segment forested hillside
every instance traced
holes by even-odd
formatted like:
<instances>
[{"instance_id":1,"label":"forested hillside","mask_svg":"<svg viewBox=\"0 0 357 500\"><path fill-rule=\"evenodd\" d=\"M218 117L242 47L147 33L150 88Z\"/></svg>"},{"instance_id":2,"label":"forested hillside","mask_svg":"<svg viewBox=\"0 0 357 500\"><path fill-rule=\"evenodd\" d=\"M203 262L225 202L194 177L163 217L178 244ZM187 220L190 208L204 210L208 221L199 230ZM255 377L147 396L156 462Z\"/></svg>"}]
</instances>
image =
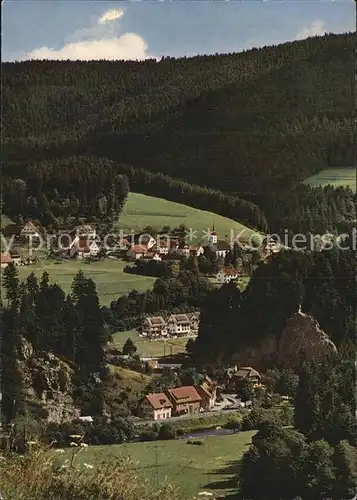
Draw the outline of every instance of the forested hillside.
<instances>
[{"instance_id":1,"label":"forested hillside","mask_svg":"<svg viewBox=\"0 0 357 500\"><path fill-rule=\"evenodd\" d=\"M296 184L328 165L347 166L353 163L353 128L354 34L310 38L306 40L234 54L139 62L79 62L33 61L3 64L3 149L4 173L13 177L26 177L27 165L39 160L81 155L107 158L155 173L162 173L194 184L203 185L254 203L266 214L272 229L276 230L284 215L284 224L294 226L297 217L304 221L315 200L311 188L305 186L296 192ZM331 220L351 219L352 193L346 191L347 206L338 207L335 200L329 214ZM250 213L247 222L256 227L264 228L264 214ZM319 204L324 205L316 217L323 217L331 201L327 195L319 193ZM287 205L275 207L275 200L288 191ZM304 199L304 207L296 206L296 197ZM166 196L170 198L172 190L168 187ZM303 230L312 229L306 223ZM258 212L251 205L250 212Z\"/></svg>"}]
</instances>

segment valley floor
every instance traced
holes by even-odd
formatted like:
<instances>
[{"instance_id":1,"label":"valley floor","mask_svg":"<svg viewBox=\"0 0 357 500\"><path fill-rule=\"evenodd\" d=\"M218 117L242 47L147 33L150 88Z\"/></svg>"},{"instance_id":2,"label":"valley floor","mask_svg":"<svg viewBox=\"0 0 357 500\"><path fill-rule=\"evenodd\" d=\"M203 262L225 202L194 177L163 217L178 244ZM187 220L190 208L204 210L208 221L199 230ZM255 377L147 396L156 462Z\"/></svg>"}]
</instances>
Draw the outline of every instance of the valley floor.
<instances>
[{"instance_id":1,"label":"valley floor","mask_svg":"<svg viewBox=\"0 0 357 500\"><path fill-rule=\"evenodd\" d=\"M224 494L233 499L237 491L237 486L239 467L239 461L244 453L248 450L255 431L247 431L231 435L208 437L199 440L205 444L201 445L188 444L184 438L171 441L161 441L108 446L90 447L79 451L76 461L94 464L106 455L128 457L139 465L133 467L138 469L140 477L155 485L160 485L166 481L177 484L182 492L182 499L191 499L201 491L208 491L214 493L213 497Z\"/></svg>"}]
</instances>

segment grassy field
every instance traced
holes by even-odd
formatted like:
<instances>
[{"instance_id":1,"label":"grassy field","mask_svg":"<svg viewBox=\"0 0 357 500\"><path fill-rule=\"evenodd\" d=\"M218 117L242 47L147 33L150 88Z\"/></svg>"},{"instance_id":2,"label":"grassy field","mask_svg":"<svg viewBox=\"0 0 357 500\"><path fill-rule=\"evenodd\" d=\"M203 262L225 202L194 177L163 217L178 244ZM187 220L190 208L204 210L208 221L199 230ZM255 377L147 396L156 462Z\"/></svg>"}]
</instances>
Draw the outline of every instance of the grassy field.
<instances>
[{"instance_id":1,"label":"grassy field","mask_svg":"<svg viewBox=\"0 0 357 500\"><path fill-rule=\"evenodd\" d=\"M183 338L164 340L155 340L151 341L142 339L134 329L130 331L122 332L118 332L113 335L113 340L119 349L121 349L128 338L131 338L134 342L138 350L138 354L143 357L147 357L152 356L157 357L185 352L185 347L189 338Z\"/></svg>"},{"instance_id":2,"label":"grassy field","mask_svg":"<svg viewBox=\"0 0 357 500\"><path fill-rule=\"evenodd\" d=\"M219 239L224 239L225 235L230 237L232 229L234 237L238 235L241 231L245 229L244 236L249 237L254 231L233 220L223 217L214 213L193 208L192 207L158 198L136 193L130 193L122 214L120 215L118 227L124 231L138 231L142 229L146 226L150 226L159 231L164 226L177 227L182 224L197 231L196 238L192 240L191 244L200 243L204 243L203 231L211 230L213 223Z\"/></svg>"},{"instance_id":3,"label":"grassy field","mask_svg":"<svg viewBox=\"0 0 357 500\"><path fill-rule=\"evenodd\" d=\"M48 261L42 261L38 264L30 266L18 267L20 278L24 279L33 271L39 279L45 270L49 273L51 283L55 282L63 288L66 293L70 291L71 284L74 277L80 268L86 276L91 278L95 281L101 305L109 305L111 301L116 299L120 296L129 292L135 288L138 292L149 290L152 286L155 278L124 273L123 270L127 263L122 261L107 259L103 261L88 263L77 261L63 261L59 263Z\"/></svg>"},{"instance_id":4,"label":"grassy field","mask_svg":"<svg viewBox=\"0 0 357 500\"><path fill-rule=\"evenodd\" d=\"M172 441L164 441L140 443L133 443L122 445L90 447L76 456L76 461L94 464L106 455L128 457L138 463L137 467L140 475L153 484L161 484L167 481L177 484L182 492L182 498L191 499L201 491L210 491L214 493L233 495L237 490L237 476L239 469L239 460L249 447L254 430L230 435L208 437L201 439L205 443L201 446L187 444L186 438Z\"/></svg>"},{"instance_id":5,"label":"grassy field","mask_svg":"<svg viewBox=\"0 0 357 500\"><path fill-rule=\"evenodd\" d=\"M130 388L134 392L138 391L149 385L152 380L152 376L150 376L128 369L122 367L118 367L113 365L109 365L110 372L114 372L120 377L120 385L123 389Z\"/></svg>"},{"instance_id":6,"label":"grassy field","mask_svg":"<svg viewBox=\"0 0 357 500\"><path fill-rule=\"evenodd\" d=\"M354 168L331 168L329 169L325 169L321 171L317 174L306 179L303 183L313 186L321 186L332 185L336 187L343 186L349 186L356 193L356 172Z\"/></svg>"}]
</instances>

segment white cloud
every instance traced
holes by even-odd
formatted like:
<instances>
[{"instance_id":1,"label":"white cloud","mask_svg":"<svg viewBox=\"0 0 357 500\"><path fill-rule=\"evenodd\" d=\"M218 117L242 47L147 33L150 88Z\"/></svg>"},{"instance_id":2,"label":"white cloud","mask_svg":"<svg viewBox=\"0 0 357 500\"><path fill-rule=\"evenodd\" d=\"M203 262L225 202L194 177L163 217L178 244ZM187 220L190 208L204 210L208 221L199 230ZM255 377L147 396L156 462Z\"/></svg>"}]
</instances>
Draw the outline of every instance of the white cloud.
<instances>
[{"instance_id":1,"label":"white cloud","mask_svg":"<svg viewBox=\"0 0 357 500\"><path fill-rule=\"evenodd\" d=\"M326 26L324 22L320 20L314 20L309 26L305 28L296 35L297 40L315 36L321 36L325 35L326 31Z\"/></svg>"},{"instance_id":2,"label":"white cloud","mask_svg":"<svg viewBox=\"0 0 357 500\"><path fill-rule=\"evenodd\" d=\"M111 22L119 19L124 15L124 11L121 9L108 9L110 10L106 11L98 21L99 24L103 24Z\"/></svg>"},{"instance_id":3,"label":"white cloud","mask_svg":"<svg viewBox=\"0 0 357 500\"><path fill-rule=\"evenodd\" d=\"M133 33L128 33L120 34L117 23L112 22L121 18L124 14L123 9L109 9L91 26L78 30L65 38L63 47L58 49L46 46L35 49L25 54L18 60L39 59L62 60L141 60L152 58L147 51L148 47L145 41L139 34Z\"/></svg>"},{"instance_id":4,"label":"white cloud","mask_svg":"<svg viewBox=\"0 0 357 500\"><path fill-rule=\"evenodd\" d=\"M99 60L103 59L110 60L142 60L150 57L147 52L147 45L143 38L139 35L134 33L126 33L118 37L109 38L105 39L84 41L69 43L60 49L56 50L45 46L34 50L26 54L25 59L77 60Z\"/></svg>"}]
</instances>

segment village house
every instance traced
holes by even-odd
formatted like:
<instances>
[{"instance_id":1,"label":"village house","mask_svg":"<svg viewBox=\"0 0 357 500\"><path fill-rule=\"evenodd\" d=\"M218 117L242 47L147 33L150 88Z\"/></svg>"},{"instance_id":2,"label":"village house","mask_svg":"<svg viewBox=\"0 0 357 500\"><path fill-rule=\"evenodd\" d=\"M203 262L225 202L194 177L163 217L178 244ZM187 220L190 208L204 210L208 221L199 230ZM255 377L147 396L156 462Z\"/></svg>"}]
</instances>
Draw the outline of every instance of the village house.
<instances>
[{"instance_id":1,"label":"village house","mask_svg":"<svg viewBox=\"0 0 357 500\"><path fill-rule=\"evenodd\" d=\"M201 398L201 407L207 411L211 411L214 406L216 402L217 390L216 384L206 375L204 379L200 385L196 389Z\"/></svg>"},{"instance_id":2,"label":"village house","mask_svg":"<svg viewBox=\"0 0 357 500\"><path fill-rule=\"evenodd\" d=\"M10 255L14 264L17 265L21 265L22 263L22 259L20 255L17 251L13 250L11 252L10 250Z\"/></svg>"},{"instance_id":3,"label":"village house","mask_svg":"<svg viewBox=\"0 0 357 500\"><path fill-rule=\"evenodd\" d=\"M94 241L90 241L87 236L77 236L74 240L71 245L70 252L70 257L77 257L83 259L92 257L96 257L100 252L100 248L98 244Z\"/></svg>"},{"instance_id":4,"label":"village house","mask_svg":"<svg viewBox=\"0 0 357 500\"><path fill-rule=\"evenodd\" d=\"M228 252L231 248L228 242L223 240L218 240L216 244L214 245L213 250L215 251L216 257L220 257L225 258Z\"/></svg>"},{"instance_id":5,"label":"village house","mask_svg":"<svg viewBox=\"0 0 357 500\"><path fill-rule=\"evenodd\" d=\"M75 228L76 234L77 236L82 237L86 237L90 240L94 240L96 237L96 230L91 225L87 224L82 224L84 225L80 225Z\"/></svg>"},{"instance_id":6,"label":"village house","mask_svg":"<svg viewBox=\"0 0 357 500\"><path fill-rule=\"evenodd\" d=\"M260 384L261 380L261 376L256 370L251 367L243 367L239 368L235 366L228 369L225 374L223 383L227 392L235 392L237 383L242 380L247 380L252 383L253 387Z\"/></svg>"},{"instance_id":7,"label":"village house","mask_svg":"<svg viewBox=\"0 0 357 500\"><path fill-rule=\"evenodd\" d=\"M216 275L217 282L222 284L230 282L237 279L239 275L239 273L235 268L231 267L226 267L218 272Z\"/></svg>"},{"instance_id":8,"label":"village house","mask_svg":"<svg viewBox=\"0 0 357 500\"><path fill-rule=\"evenodd\" d=\"M140 403L138 407L138 416L147 419L156 420L164 420L171 417L171 413L173 406L166 394L163 393L147 394Z\"/></svg>"},{"instance_id":9,"label":"village house","mask_svg":"<svg viewBox=\"0 0 357 500\"><path fill-rule=\"evenodd\" d=\"M131 246L137 245L141 246L146 247L148 251L152 249L156 244L156 240L150 235L146 234L130 234L132 235L128 235L126 239L130 242Z\"/></svg>"},{"instance_id":10,"label":"village house","mask_svg":"<svg viewBox=\"0 0 357 500\"><path fill-rule=\"evenodd\" d=\"M184 386L177 388L169 389L165 392L168 398L172 404L172 414L175 416L190 414L194 414L199 412L201 407L201 398L194 386Z\"/></svg>"},{"instance_id":11,"label":"village house","mask_svg":"<svg viewBox=\"0 0 357 500\"><path fill-rule=\"evenodd\" d=\"M187 313L188 320L189 318L191 328L190 329L190 333L193 334L197 334L199 329L200 316L200 312L199 311L195 311L197 312Z\"/></svg>"},{"instance_id":12,"label":"village house","mask_svg":"<svg viewBox=\"0 0 357 500\"><path fill-rule=\"evenodd\" d=\"M143 258L148 252L149 251L147 246L141 245L132 245L130 249L128 250L126 255L129 259L136 260Z\"/></svg>"},{"instance_id":13,"label":"village house","mask_svg":"<svg viewBox=\"0 0 357 500\"><path fill-rule=\"evenodd\" d=\"M193 256L199 257L199 256L204 254L204 249L201 245L198 245L194 246L190 246L189 251L190 251L190 255L195 255Z\"/></svg>"},{"instance_id":14,"label":"village house","mask_svg":"<svg viewBox=\"0 0 357 500\"><path fill-rule=\"evenodd\" d=\"M39 223L31 221L27 221L21 230L20 234L21 238L26 238L30 237L35 238L40 238L42 233L43 233L43 229L41 225Z\"/></svg>"},{"instance_id":15,"label":"village house","mask_svg":"<svg viewBox=\"0 0 357 500\"><path fill-rule=\"evenodd\" d=\"M176 315L171 315L167 322L168 328L168 332L170 336L180 336L189 335L191 330L191 322L186 314L178 314Z\"/></svg>"},{"instance_id":16,"label":"village house","mask_svg":"<svg viewBox=\"0 0 357 500\"><path fill-rule=\"evenodd\" d=\"M165 336L167 335L167 326L165 320L160 316L156 317L146 317L141 326L141 334L150 338Z\"/></svg>"},{"instance_id":17,"label":"village house","mask_svg":"<svg viewBox=\"0 0 357 500\"><path fill-rule=\"evenodd\" d=\"M1 268L5 268L9 265L13 263L13 260L9 252L4 252L0 254L0 258Z\"/></svg>"},{"instance_id":18,"label":"village house","mask_svg":"<svg viewBox=\"0 0 357 500\"><path fill-rule=\"evenodd\" d=\"M162 239L162 241L159 237L158 240L152 248L152 251L158 252L161 255L168 255L169 253L170 247L170 243L168 239Z\"/></svg>"}]
</instances>

